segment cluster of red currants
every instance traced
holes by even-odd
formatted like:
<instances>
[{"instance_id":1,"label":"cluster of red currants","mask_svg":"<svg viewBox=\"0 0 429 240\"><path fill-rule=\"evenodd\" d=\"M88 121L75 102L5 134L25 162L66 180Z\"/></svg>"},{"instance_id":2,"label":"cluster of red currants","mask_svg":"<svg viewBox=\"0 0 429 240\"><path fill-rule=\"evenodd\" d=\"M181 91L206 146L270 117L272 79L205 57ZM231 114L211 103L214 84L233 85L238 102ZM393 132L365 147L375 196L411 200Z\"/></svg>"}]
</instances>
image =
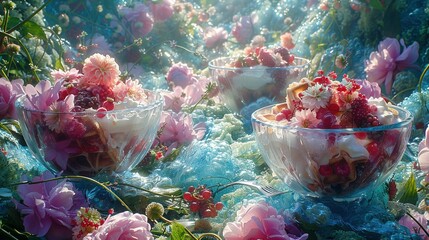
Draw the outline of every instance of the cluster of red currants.
<instances>
[{"instance_id":1,"label":"cluster of red currants","mask_svg":"<svg viewBox=\"0 0 429 240\"><path fill-rule=\"evenodd\" d=\"M199 187L189 186L188 191L183 194L184 200L189 203L190 211L194 213L198 213L200 218L217 217L218 211L222 210L223 206L221 202L214 203L213 195L211 190L206 188L204 185L197 186Z\"/></svg>"}]
</instances>

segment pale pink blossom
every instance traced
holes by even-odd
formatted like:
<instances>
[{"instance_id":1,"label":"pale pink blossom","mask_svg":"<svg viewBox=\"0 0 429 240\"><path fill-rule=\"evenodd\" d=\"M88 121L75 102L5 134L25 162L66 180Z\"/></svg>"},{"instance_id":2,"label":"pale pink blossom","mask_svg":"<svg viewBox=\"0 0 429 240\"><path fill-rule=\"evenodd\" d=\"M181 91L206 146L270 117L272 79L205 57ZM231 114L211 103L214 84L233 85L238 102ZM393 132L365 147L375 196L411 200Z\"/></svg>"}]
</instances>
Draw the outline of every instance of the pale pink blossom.
<instances>
[{"instance_id":1,"label":"pale pink blossom","mask_svg":"<svg viewBox=\"0 0 429 240\"><path fill-rule=\"evenodd\" d=\"M23 184L18 186L17 191L23 202L15 202L17 209L24 215L23 224L26 231L39 237L44 237L47 239L69 239L72 233L72 221L76 215L76 211L81 207L87 206L84 196L80 191L76 190L72 183L64 181L51 181L35 184ZM33 182L46 180L54 177L50 172L46 171L43 175L32 179ZM28 180L24 175L23 180Z\"/></svg>"},{"instance_id":2,"label":"pale pink blossom","mask_svg":"<svg viewBox=\"0 0 429 240\"><path fill-rule=\"evenodd\" d=\"M370 82L366 80L361 80L355 79L355 82L361 85L361 89L358 92L366 96L366 98L371 98L369 97L377 98L381 97L381 89L378 84L374 82Z\"/></svg>"},{"instance_id":3,"label":"pale pink blossom","mask_svg":"<svg viewBox=\"0 0 429 240\"><path fill-rule=\"evenodd\" d=\"M102 55L97 53L92 55L84 61L84 65L82 71L84 76L79 83L82 86L93 86L104 85L108 87L112 87L116 85L116 84L119 79L120 72L119 67L114 58L113 58L108 55Z\"/></svg>"},{"instance_id":4,"label":"pale pink blossom","mask_svg":"<svg viewBox=\"0 0 429 240\"><path fill-rule=\"evenodd\" d=\"M130 24L132 34L137 38L143 37L147 35L148 33L152 31L154 21L149 9L147 5L143 3L136 3L133 8L123 7L119 9L119 13L123 15L125 20Z\"/></svg>"},{"instance_id":5,"label":"pale pink blossom","mask_svg":"<svg viewBox=\"0 0 429 240\"><path fill-rule=\"evenodd\" d=\"M174 11L174 6L175 0L163 0L155 2L150 2L150 5L153 17L155 21L164 21L168 19L173 15Z\"/></svg>"},{"instance_id":6,"label":"pale pink blossom","mask_svg":"<svg viewBox=\"0 0 429 240\"><path fill-rule=\"evenodd\" d=\"M73 114L69 114L74 107L74 95L70 94L62 101L57 101L52 104L48 109L49 113L44 114L46 124L47 124L48 128L57 133L63 132L68 126L69 122L73 120L74 118Z\"/></svg>"},{"instance_id":7,"label":"pale pink blossom","mask_svg":"<svg viewBox=\"0 0 429 240\"><path fill-rule=\"evenodd\" d=\"M417 67L415 63L419 56L418 52L419 50L419 44L415 42L407 48L402 38L399 43L399 40L392 38L387 38L378 44L378 52L371 52L369 60L364 61L366 66L365 70L367 74L367 80L371 82L375 82L380 85L384 83L386 93L390 94L391 90L396 74L401 71L407 68L413 67ZM401 54L401 44L403 50Z\"/></svg>"},{"instance_id":8,"label":"pale pink blossom","mask_svg":"<svg viewBox=\"0 0 429 240\"><path fill-rule=\"evenodd\" d=\"M248 43L252 38L254 33L253 26L253 21L251 16L242 16L238 22L236 22L232 29L232 34L239 43L244 44Z\"/></svg>"},{"instance_id":9,"label":"pale pink blossom","mask_svg":"<svg viewBox=\"0 0 429 240\"><path fill-rule=\"evenodd\" d=\"M415 211L411 211L410 213L413 217L413 218L408 215L404 215L398 222L400 225L407 227L410 231L411 233L415 233L419 235L423 239L429 239L429 238L422 229L422 227L426 230L428 225L427 222L428 221L425 217L424 214L421 214ZM414 220L415 218L417 222Z\"/></svg>"},{"instance_id":10,"label":"pale pink blossom","mask_svg":"<svg viewBox=\"0 0 429 240\"><path fill-rule=\"evenodd\" d=\"M207 48L214 48L221 45L225 42L227 41L228 35L227 31L223 28L219 27L213 28L214 27L209 27L205 29L203 39Z\"/></svg>"},{"instance_id":11,"label":"pale pink blossom","mask_svg":"<svg viewBox=\"0 0 429 240\"><path fill-rule=\"evenodd\" d=\"M303 96L301 98L303 106L304 107L310 109L317 109L326 107L329 102L332 95L328 87L326 87L318 83L317 83L313 86L308 87L305 91L301 92Z\"/></svg>"},{"instance_id":12,"label":"pale pink blossom","mask_svg":"<svg viewBox=\"0 0 429 240\"><path fill-rule=\"evenodd\" d=\"M262 239L290 240L295 239L304 240L308 238L308 234L304 234L301 236L288 235L285 228L285 221L283 217L279 215L276 209L264 202L259 202L259 203L247 205L238 210L236 218L234 222L228 222L223 231L224 240Z\"/></svg>"},{"instance_id":13,"label":"pale pink blossom","mask_svg":"<svg viewBox=\"0 0 429 240\"><path fill-rule=\"evenodd\" d=\"M124 101L125 97L127 96L128 88L126 84L122 81L118 81L115 86L113 86L112 90L114 94L116 102L117 101Z\"/></svg>"},{"instance_id":14,"label":"pale pink blossom","mask_svg":"<svg viewBox=\"0 0 429 240\"><path fill-rule=\"evenodd\" d=\"M164 110L171 110L177 113L179 113L182 109L182 105L184 105L185 101L185 95L183 92L183 88L176 86L177 87L173 87L173 91L168 91L162 92L162 94L164 98Z\"/></svg>"},{"instance_id":15,"label":"pale pink blossom","mask_svg":"<svg viewBox=\"0 0 429 240\"><path fill-rule=\"evenodd\" d=\"M131 239L146 240L150 240L155 239L150 231L151 227L146 216L142 214L136 213L134 214L128 211L126 211L112 216L109 216L106 220L99 228L85 236L83 239L86 240L112 240Z\"/></svg>"},{"instance_id":16,"label":"pale pink blossom","mask_svg":"<svg viewBox=\"0 0 429 240\"><path fill-rule=\"evenodd\" d=\"M293 39L291 33L287 32L285 33L280 36L281 44L282 47L289 49L289 50L294 48L295 46L294 42L293 44Z\"/></svg>"},{"instance_id":17,"label":"pale pink blossom","mask_svg":"<svg viewBox=\"0 0 429 240\"><path fill-rule=\"evenodd\" d=\"M70 82L78 82L81 77L83 77L83 74L79 73L79 70L73 68L67 71L59 70L54 70L51 72L51 76L53 77L55 82L59 81Z\"/></svg>"},{"instance_id":18,"label":"pale pink blossom","mask_svg":"<svg viewBox=\"0 0 429 240\"><path fill-rule=\"evenodd\" d=\"M193 71L193 69L191 68L186 64L179 62L180 63L173 64L168 71L166 75L166 79L168 83L172 84L174 86L180 86L183 88L195 82Z\"/></svg>"},{"instance_id":19,"label":"pale pink blossom","mask_svg":"<svg viewBox=\"0 0 429 240\"><path fill-rule=\"evenodd\" d=\"M0 78L0 119L5 118L10 118L17 119L16 113L15 110L15 102L17 98L23 94L24 94L23 87L23 80L19 79L13 80L10 82L4 78Z\"/></svg>"},{"instance_id":20,"label":"pale pink blossom","mask_svg":"<svg viewBox=\"0 0 429 240\"><path fill-rule=\"evenodd\" d=\"M111 46L107 39L102 35L100 34L95 34L88 42L87 40L87 44L89 47L87 53L89 55L91 55L97 53L105 55L112 55L114 54L111 48Z\"/></svg>"},{"instance_id":21,"label":"pale pink blossom","mask_svg":"<svg viewBox=\"0 0 429 240\"><path fill-rule=\"evenodd\" d=\"M33 109L41 111L47 111L52 104L59 99L59 92L62 86L62 81L58 81L52 86L50 82L46 80L42 80L34 86L28 83L24 88L25 92L29 100L25 107L29 109Z\"/></svg>"},{"instance_id":22,"label":"pale pink blossom","mask_svg":"<svg viewBox=\"0 0 429 240\"><path fill-rule=\"evenodd\" d=\"M419 145L418 162L421 170L425 172L427 174L429 174L429 143L428 139L429 135L429 127L427 127L426 130L424 139L421 141Z\"/></svg>"},{"instance_id":23,"label":"pale pink blossom","mask_svg":"<svg viewBox=\"0 0 429 240\"><path fill-rule=\"evenodd\" d=\"M163 144L167 146L171 146L172 145L177 146L186 145L190 144L193 140L200 140L204 136L206 129L205 123L200 123L194 126L191 116L182 112L178 113L173 112L169 111L164 111L161 117L161 121L160 125L162 130L158 140Z\"/></svg>"},{"instance_id":24,"label":"pale pink blossom","mask_svg":"<svg viewBox=\"0 0 429 240\"><path fill-rule=\"evenodd\" d=\"M320 120L316 118L316 112L309 109L305 109L303 110L298 110L295 112L295 116L291 119L291 124L292 126L296 126L304 128L315 128L320 121Z\"/></svg>"}]
</instances>

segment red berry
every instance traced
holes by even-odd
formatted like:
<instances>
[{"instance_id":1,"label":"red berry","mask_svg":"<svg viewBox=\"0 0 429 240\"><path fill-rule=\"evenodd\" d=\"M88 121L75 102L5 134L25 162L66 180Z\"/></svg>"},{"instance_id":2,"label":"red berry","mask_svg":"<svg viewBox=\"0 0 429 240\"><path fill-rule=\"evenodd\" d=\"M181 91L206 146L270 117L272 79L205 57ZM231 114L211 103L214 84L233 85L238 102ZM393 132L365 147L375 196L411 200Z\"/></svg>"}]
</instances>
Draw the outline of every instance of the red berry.
<instances>
[{"instance_id":1,"label":"red berry","mask_svg":"<svg viewBox=\"0 0 429 240\"><path fill-rule=\"evenodd\" d=\"M110 111L114 109L114 105L113 101L110 101L108 97L108 100L104 101L102 105L102 107L106 108L107 111Z\"/></svg>"},{"instance_id":2,"label":"red berry","mask_svg":"<svg viewBox=\"0 0 429 240\"><path fill-rule=\"evenodd\" d=\"M275 119L276 121L280 121L286 119L285 115L282 113L278 113L277 115L276 113Z\"/></svg>"},{"instance_id":3,"label":"red berry","mask_svg":"<svg viewBox=\"0 0 429 240\"><path fill-rule=\"evenodd\" d=\"M107 110L106 108L102 107L98 108L97 111L96 116L99 118L104 118L106 114Z\"/></svg>"},{"instance_id":4,"label":"red berry","mask_svg":"<svg viewBox=\"0 0 429 240\"><path fill-rule=\"evenodd\" d=\"M197 202L192 202L190 205L190 211L194 212L194 213L199 211L200 207L199 203Z\"/></svg>"},{"instance_id":5,"label":"red berry","mask_svg":"<svg viewBox=\"0 0 429 240\"><path fill-rule=\"evenodd\" d=\"M367 137L367 133L363 132L357 132L353 134L357 137L355 138L362 139L366 139Z\"/></svg>"},{"instance_id":6,"label":"red berry","mask_svg":"<svg viewBox=\"0 0 429 240\"><path fill-rule=\"evenodd\" d=\"M319 174L324 177L329 176L333 174L333 170L331 166L332 165L326 164L328 165L321 165L319 168Z\"/></svg>"},{"instance_id":7,"label":"red berry","mask_svg":"<svg viewBox=\"0 0 429 240\"><path fill-rule=\"evenodd\" d=\"M111 207L108 211L108 215L109 213L110 215L114 213L114 209L112 208Z\"/></svg>"},{"instance_id":8,"label":"red berry","mask_svg":"<svg viewBox=\"0 0 429 240\"><path fill-rule=\"evenodd\" d=\"M293 114L292 110L285 108L286 109L282 109L281 112L285 117L287 120L291 120L292 116L293 118Z\"/></svg>"},{"instance_id":9,"label":"red berry","mask_svg":"<svg viewBox=\"0 0 429 240\"><path fill-rule=\"evenodd\" d=\"M212 196L212 192L210 190L206 189L207 190L203 190L201 194L204 199L206 199L206 200L211 198Z\"/></svg>"},{"instance_id":10,"label":"red berry","mask_svg":"<svg viewBox=\"0 0 429 240\"><path fill-rule=\"evenodd\" d=\"M333 164L333 170L336 175L343 176L348 176L350 174L350 170L351 171L349 166L345 160L339 162L337 162Z\"/></svg>"},{"instance_id":11,"label":"red berry","mask_svg":"<svg viewBox=\"0 0 429 240\"><path fill-rule=\"evenodd\" d=\"M219 202L218 201L215 205L215 209L218 211L222 210L224 206L223 203Z\"/></svg>"},{"instance_id":12,"label":"red berry","mask_svg":"<svg viewBox=\"0 0 429 240\"><path fill-rule=\"evenodd\" d=\"M367 145L366 146L367 151L368 151L371 156L377 156L379 153L379 147L377 143L376 142L372 142Z\"/></svg>"},{"instance_id":13,"label":"red berry","mask_svg":"<svg viewBox=\"0 0 429 240\"><path fill-rule=\"evenodd\" d=\"M195 199L190 192L185 192L183 195L184 200L189 201L187 202L191 202L195 200Z\"/></svg>"},{"instance_id":14,"label":"red berry","mask_svg":"<svg viewBox=\"0 0 429 240\"><path fill-rule=\"evenodd\" d=\"M189 186L188 188L188 192L192 192L190 193L194 192L195 188L194 186Z\"/></svg>"}]
</instances>

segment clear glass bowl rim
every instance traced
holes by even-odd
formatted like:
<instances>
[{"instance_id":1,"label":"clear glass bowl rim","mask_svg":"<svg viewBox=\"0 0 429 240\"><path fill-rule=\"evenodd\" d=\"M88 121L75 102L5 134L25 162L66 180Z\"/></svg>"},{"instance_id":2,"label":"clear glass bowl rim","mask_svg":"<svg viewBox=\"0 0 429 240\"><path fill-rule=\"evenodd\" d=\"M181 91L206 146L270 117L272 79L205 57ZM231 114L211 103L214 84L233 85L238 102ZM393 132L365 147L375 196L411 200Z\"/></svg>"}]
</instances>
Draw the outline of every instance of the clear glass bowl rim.
<instances>
[{"instance_id":1,"label":"clear glass bowl rim","mask_svg":"<svg viewBox=\"0 0 429 240\"><path fill-rule=\"evenodd\" d=\"M123 113L129 112L134 110L143 111L141 110L149 111L153 109L158 107L163 104L163 98L160 92L146 89L143 91L148 92L154 95L154 99L148 104L144 105L140 105L123 109L106 111L106 114L115 114L117 115ZM20 110L22 109L23 111L37 113L46 115L51 114L59 115L66 114L72 114L76 116L80 116L91 115L98 113L95 111L71 112L59 112L45 111L34 109L30 109L25 107L23 103L24 99L28 96L24 94L18 98L15 104L16 108L16 110Z\"/></svg>"},{"instance_id":2,"label":"clear glass bowl rim","mask_svg":"<svg viewBox=\"0 0 429 240\"><path fill-rule=\"evenodd\" d=\"M209 69L218 70L238 71L240 70L253 71L257 71L266 70L264 69L257 68L251 67L244 67L240 68L224 66L219 66L214 64L215 61L225 60L229 60L228 62L232 61L233 60L238 58L236 57L221 57L214 59L210 60L208 64L209 68ZM295 57L295 61L298 60L304 62L303 64L291 65L286 66L282 67L266 67L268 68L276 70L286 70L296 68L304 68L310 64L310 60L305 58L297 57ZM256 65L259 66L264 66L262 65Z\"/></svg>"},{"instance_id":3,"label":"clear glass bowl rim","mask_svg":"<svg viewBox=\"0 0 429 240\"><path fill-rule=\"evenodd\" d=\"M295 126L291 126L282 124L278 124L274 122L269 122L263 121L257 118L257 114L259 114L264 111L269 110L277 104L272 104L274 105L267 106L259 109L253 112L251 116L252 126L255 122L260 125L279 129L286 130L293 130L302 132L317 133L315 132L332 133L351 133L364 132L379 131L396 129L405 127L413 121L413 116L408 110L401 107L395 106L388 106L393 108L399 112L401 112L406 116L401 121L391 124L383 125L374 127L358 128L347 128L331 129L309 128L304 128Z\"/></svg>"}]
</instances>

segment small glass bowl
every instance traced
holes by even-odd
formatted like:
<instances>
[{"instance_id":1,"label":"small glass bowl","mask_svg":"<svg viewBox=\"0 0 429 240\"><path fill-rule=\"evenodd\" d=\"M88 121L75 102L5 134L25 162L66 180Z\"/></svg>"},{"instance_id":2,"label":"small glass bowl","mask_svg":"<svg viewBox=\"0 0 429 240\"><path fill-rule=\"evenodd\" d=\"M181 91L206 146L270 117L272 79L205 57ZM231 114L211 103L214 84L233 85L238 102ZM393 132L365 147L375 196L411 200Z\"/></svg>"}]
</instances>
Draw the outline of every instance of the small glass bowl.
<instances>
[{"instance_id":1,"label":"small glass bowl","mask_svg":"<svg viewBox=\"0 0 429 240\"><path fill-rule=\"evenodd\" d=\"M297 81L306 76L311 62L307 59L295 57L294 64L284 67L268 67L260 65L249 67L237 68L228 66L237 58L227 57L223 57L209 61L209 67L211 76L218 84L220 92L220 98L231 111L237 113L245 106L256 101L260 98L265 97L276 102L283 102L285 98L286 89L290 83Z\"/></svg>"},{"instance_id":2,"label":"small glass bowl","mask_svg":"<svg viewBox=\"0 0 429 240\"><path fill-rule=\"evenodd\" d=\"M24 138L30 150L42 164L55 173L59 173L88 176L92 177L102 172L109 173L114 172L118 173L133 169L144 157L149 150L156 136L160 121L163 104L163 99L159 92L144 90L147 97L148 104L123 109L104 112L102 117L95 111L57 113L46 111L40 111L27 108L28 100L25 95L19 98L16 103L16 110ZM52 129L46 122L54 119L67 119L69 124L59 129Z\"/></svg>"},{"instance_id":3,"label":"small glass bowl","mask_svg":"<svg viewBox=\"0 0 429 240\"><path fill-rule=\"evenodd\" d=\"M291 189L305 196L320 197L326 197L339 200L356 199L383 183L392 173L404 154L411 132L413 118L409 111L396 106L391 107L399 113L399 122L388 125L364 128L322 129L293 127L279 124L274 121L266 120L263 115L271 113L272 105L255 111L252 115L252 125L257 144L265 161L272 171Z\"/></svg>"}]
</instances>

